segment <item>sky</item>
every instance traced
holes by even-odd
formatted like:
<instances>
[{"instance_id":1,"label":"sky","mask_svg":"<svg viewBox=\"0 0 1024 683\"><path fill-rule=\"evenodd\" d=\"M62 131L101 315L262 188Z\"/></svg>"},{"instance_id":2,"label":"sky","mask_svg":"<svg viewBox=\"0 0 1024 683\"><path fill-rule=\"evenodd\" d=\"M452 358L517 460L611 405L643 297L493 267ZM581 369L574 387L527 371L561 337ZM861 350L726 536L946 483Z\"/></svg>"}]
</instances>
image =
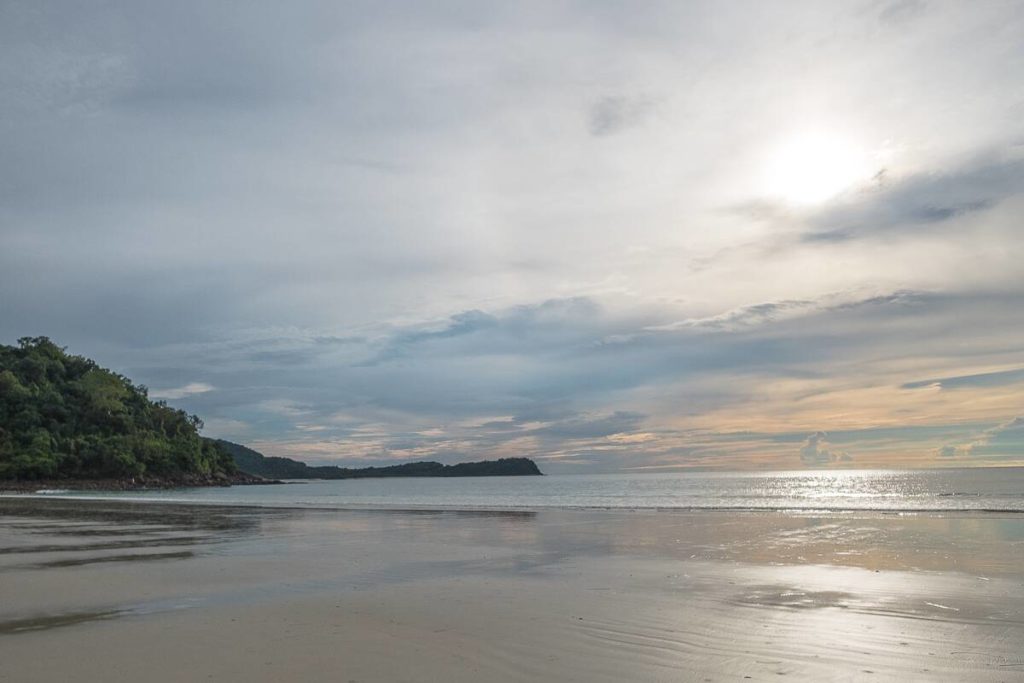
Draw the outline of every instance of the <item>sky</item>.
<instances>
[{"instance_id":1,"label":"sky","mask_svg":"<svg viewBox=\"0 0 1024 683\"><path fill-rule=\"evenodd\" d=\"M826 2L236 2L112 0L94 3L0 0L0 344L42 334L147 386L151 395L204 418L204 433L307 462L356 466L414 460L462 461L526 455L551 473L832 467L939 467L1024 463L1024 3L905 0Z\"/></svg>"}]
</instances>

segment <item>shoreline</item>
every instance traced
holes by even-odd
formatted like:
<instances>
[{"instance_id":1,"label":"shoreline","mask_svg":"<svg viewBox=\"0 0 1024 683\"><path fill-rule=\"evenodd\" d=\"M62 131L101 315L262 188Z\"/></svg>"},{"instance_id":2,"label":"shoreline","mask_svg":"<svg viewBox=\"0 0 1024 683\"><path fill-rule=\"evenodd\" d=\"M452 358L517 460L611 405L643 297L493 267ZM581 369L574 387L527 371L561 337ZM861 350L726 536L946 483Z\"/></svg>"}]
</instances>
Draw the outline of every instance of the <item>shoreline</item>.
<instances>
[{"instance_id":1,"label":"shoreline","mask_svg":"<svg viewBox=\"0 0 1024 683\"><path fill-rule=\"evenodd\" d=\"M0 480L0 495L7 494L35 493L55 490L66 491L124 492L154 490L169 490L191 488L205 488L214 487L225 488L233 486L270 485L283 484L280 480L268 479L240 472L236 474L217 476L189 475L177 477L150 477L87 479Z\"/></svg>"},{"instance_id":2,"label":"shoreline","mask_svg":"<svg viewBox=\"0 0 1024 683\"><path fill-rule=\"evenodd\" d=\"M139 504L197 506L215 508L226 508L310 511L419 513L486 513L599 512L632 514L651 513L670 514L674 513L771 514L802 516L838 516L868 514L890 517L959 515L980 517L1004 515L1014 517L1024 514L1024 508L961 508L919 507L915 508L778 506L770 507L742 506L635 506L566 505L477 505L458 503L432 505L426 504L377 504L341 503L334 505L318 503L303 504L296 502L178 499L108 495L75 495L80 492L102 494L185 491L190 488L228 488L232 486L299 485L307 482L303 480L261 480L231 484L146 486L136 486L128 488L75 488L57 485L19 489L8 489L0 485L0 499L100 502L116 502Z\"/></svg>"},{"instance_id":3,"label":"shoreline","mask_svg":"<svg viewBox=\"0 0 1024 683\"><path fill-rule=\"evenodd\" d=\"M1024 517L1024 469L997 476L992 474L952 475L924 471L893 475L869 472L832 482L823 490L817 474L801 474L746 481L729 476L697 478L605 477L562 475L543 477L402 477L350 480L285 479L273 488L229 487L226 481L200 481L201 487L189 487L192 482L179 479L87 482L53 478L42 481L25 481L0 485L0 495L49 498L124 500L286 509L462 511L504 511L587 510L666 513L695 513L778 514L796 516L833 515L925 516ZM236 483L269 483L242 477Z\"/></svg>"},{"instance_id":4,"label":"shoreline","mask_svg":"<svg viewBox=\"0 0 1024 683\"><path fill-rule=\"evenodd\" d=\"M430 526L474 528L480 526L601 526L600 534L616 539L615 544L632 548L636 537L654 545L644 549L644 555L669 556L682 561L696 557L719 560L766 562L771 565L825 565L917 570L985 572L977 567L986 566L998 575L1024 575L1018 559L1024 543L1024 515L983 513L972 511L948 511L910 514L870 511L833 512L800 510L789 512L757 510L708 509L509 508L317 507L251 505L219 501L200 502L152 498L0 495L0 517L16 518L25 514L62 517L130 517L133 521L145 519L210 518L239 520L288 519L327 525L389 525L404 520ZM687 538L703 538L696 555L678 552ZM837 538L831 529L855 529L855 537ZM904 530L919 529L913 537L895 541ZM989 545L992 535L1004 535L1004 542L994 547ZM978 546L978 552L969 552L951 561L971 546ZM983 537L976 537L976 529L988 529ZM878 537L862 534L871 528Z\"/></svg>"}]
</instances>

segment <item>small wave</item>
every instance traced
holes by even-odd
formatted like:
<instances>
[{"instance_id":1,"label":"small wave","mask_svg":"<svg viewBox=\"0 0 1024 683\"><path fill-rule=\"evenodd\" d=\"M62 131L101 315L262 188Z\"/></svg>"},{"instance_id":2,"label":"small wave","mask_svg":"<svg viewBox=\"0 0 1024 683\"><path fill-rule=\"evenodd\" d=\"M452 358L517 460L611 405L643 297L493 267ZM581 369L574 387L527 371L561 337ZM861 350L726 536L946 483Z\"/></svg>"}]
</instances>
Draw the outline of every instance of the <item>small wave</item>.
<instances>
[{"instance_id":1,"label":"small wave","mask_svg":"<svg viewBox=\"0 0 1024 683\"><path fill-rule=\"evenodd\" d=\"M964 507L960 506L877 506L794 504L782 505L737 504L733 505L641 504L626 505L593 503L566 504L529 502L484 504L457 500L433 503L415 501L373 502L307 500L265 500L225 499L167 496L112 495L80 494L73 492L57 492L50 494L37 494L6 494L0 497L21 498L46 497L58 497L64 500L183 505L243 508L398 512L476 512L568 510L625 512L688 513L702 512L814 514L885 514L889 515L920 514L1024 514L1024 507L1016 506L999 507L995 506Z\"/></svg>"},{"instance_id":2,"label":"small wave","mask_svg":"<svg viewBox=\"0 0 1024 683\"><path fill-rule=\"evenodd\" d=\"M34 492L35 494L44 495L57 495L70 493L72 491L69 489L39 489Z\"/></svg>"}]
</instances>

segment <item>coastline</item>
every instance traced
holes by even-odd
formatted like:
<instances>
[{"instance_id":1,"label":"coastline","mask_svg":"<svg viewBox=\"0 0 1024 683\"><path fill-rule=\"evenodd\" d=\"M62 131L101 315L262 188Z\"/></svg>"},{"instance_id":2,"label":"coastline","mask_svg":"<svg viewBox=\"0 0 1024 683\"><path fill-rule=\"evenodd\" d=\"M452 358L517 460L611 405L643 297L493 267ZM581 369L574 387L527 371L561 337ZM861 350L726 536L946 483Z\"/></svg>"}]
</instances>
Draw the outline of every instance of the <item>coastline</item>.
<instances>
[{"instance_id":1,"label":"coastline","mask_svg":"<svg viewBox=\"0 0 1024 683\"><path fill-rule=\"evenodd\" d=\"M199 487L220 487L283 484L280 480L269 479L241 472L231 475L212 476L198 475L184 475L173 477L146 477L94 479L50 479L28 480L0 480L0 494L9 493L34 493L40 491L93 491L100 492L162 490Z\"/></svg>"},{"instance_id":2,"label":"coastline","mask_svg":"<svg viewBox=\"0 0 1024 683\"><path fill-rule=\"evenodd\" d=\"M902 517L906 516L946 518L953 516L958 518L1020 516L1024 519L1024 510L995 508L915 508L791 506L758 507L704 506L675 506L653 507L633 505L612 506L600 505L477 505L457 503L449 504L378 504L344 503L326 504L286 502L276 503L190 498L140 497L108 495L87 496L78 493L106 494L187 491L190 487L178 485L126 488L106 488L106 482L100 482L98 488L44 487L30 487L25 490L7 490L0 488L0 499L67 501L95 501L145 505L186 506L248 510L346 512L484 514L533 514L555 512L687 515L699 514L772 515L806 517L854 515L876 515L884 517ZM303 480L254 481L251 485L299 485L309 483ZM194 488L230 488L231 485L208 485Z\"/></svg>"},{"instance_id":3,"label":"coastline","mask_svg":"<svg viewBox=\"0 0 1024 683\"><path fill-rule=\"evenodd\" d=\"M981 471L952 475L934 471L878 472L869 470L845 473L825 490L819 489L819 475L812 473L776 473L738 478L733 476L583 475L551 475L543 477L402 477L337 480L284 480L293 486L210 486L180 489L180 481L170 482L170 487L143 487L136 481L119 489L108 482L71 489L66 480L25 483L16 494L21 496L115 498L196 504L309 509L496 510L609 510L679 512L715 511L752 513L771 512L801 514L862 513L921 515L971 513L1021 516L1024 511L1024 469L1019 468L998 476Z\"/></svg>"}]
</instances>

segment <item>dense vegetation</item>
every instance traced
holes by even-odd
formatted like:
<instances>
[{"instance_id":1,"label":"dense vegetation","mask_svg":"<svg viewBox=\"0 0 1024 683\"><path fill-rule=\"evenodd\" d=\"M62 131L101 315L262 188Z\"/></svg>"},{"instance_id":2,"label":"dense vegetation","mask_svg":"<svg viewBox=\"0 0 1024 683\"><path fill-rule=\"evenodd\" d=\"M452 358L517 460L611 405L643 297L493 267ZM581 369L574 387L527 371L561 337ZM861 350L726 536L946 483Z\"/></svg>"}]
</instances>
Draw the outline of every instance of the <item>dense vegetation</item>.
<instances>
[{"instance_id":1,"label":"dense vegetation","mask_svg":"<svg viewBox=\"0 0 1024 683\"><path fill-rule=\"evenodd\" d=\"M416 462L383 467L373 467L354 469L331 466L312 466L287 458L265 456L249 448L226 441L219 441L220 446L233 456L239 469L249 474L276 479L340 479L394 477L440 477L542 475L533 460L525 458L507 458L496 460L445 465L435 462Z\"/></svg>"},{"instance_id":2,"label":"dense vegetation","mask_svg":"<svg viewBox=\"0 0 1024 683\"><path fill-rule=\"evenodd\" d=\"M69 354L45 337L21 338L16 346L0 346L0 479L73 479L155 477L173 480L185 477L221 477L235 473L234 460L213 441L200 436L201 419L148 398L145 386L137 386L123 376L100 367L92 360Z\"/></svg>"}]
</instances>

